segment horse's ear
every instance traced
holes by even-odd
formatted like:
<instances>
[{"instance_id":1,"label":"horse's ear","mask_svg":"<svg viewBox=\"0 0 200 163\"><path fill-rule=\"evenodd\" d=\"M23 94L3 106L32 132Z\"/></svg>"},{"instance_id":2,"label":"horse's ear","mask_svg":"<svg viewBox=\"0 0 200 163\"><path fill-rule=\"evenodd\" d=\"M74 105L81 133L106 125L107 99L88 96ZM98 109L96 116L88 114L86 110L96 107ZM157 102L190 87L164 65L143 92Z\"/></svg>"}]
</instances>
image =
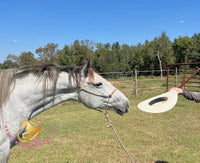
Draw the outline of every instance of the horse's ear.
<instances>
[{"instance_id":1,"label":"horse's ear","mask_svg":"<svg viewBox=\"0 0 200 163\"><path fill-rule=\"evenodd\" d=\"M92 66L92 61L90 59L88 62L83 68L81 72L85 78L86 76L87 78L89 70Z\"/></svg>"}]
</instances>

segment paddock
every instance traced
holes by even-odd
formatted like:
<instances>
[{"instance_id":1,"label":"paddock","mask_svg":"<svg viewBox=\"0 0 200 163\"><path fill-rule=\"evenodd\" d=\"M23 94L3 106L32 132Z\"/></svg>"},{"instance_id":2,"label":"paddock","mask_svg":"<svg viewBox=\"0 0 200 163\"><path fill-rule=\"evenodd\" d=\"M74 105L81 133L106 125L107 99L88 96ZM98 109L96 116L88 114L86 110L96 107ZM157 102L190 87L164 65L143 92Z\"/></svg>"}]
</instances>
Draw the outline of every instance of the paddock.
<instances>
[{"instance_id":1,"label":"paddock","mask_svg":"<svg viewBox=\"0 0 200 163\"><path fill-rule=\"evenodd\" d=\"M199 104L187 100L180 96L179 97L178 104L171 110L163 114L148 114L137 109L137 104L141 101L164 92L166 87L159 89L142 89L137 97L130 91L124 91L124 94L129 98L130 104L130 108L129 113L122 116L120 116L113 112L109 111L112 122L125 145L137 163L156 163L163 161L171 163L172 162L191 162L196 163L200 162L200 113ZM43 129L38 137L41 139L45 138L49 133L54 125L56 125L56 131L50 142L40 147L31 149L22 147L18 145L12 148L9 160L9 162L19 163L24 162L34 163L38 162L59 163L70 163L79 162L83 163L106 162L130 162L128 158L116 140L111 129L106 127L107 122L102 113L86 108L82 104L75 102L66 102L38 115L37 118L43 121ZM166 80L154 80L148 83L148 87L159 87L165 85ZM130 89L128 84L123 83L113 83L118 89Z\"/></svg>"}]
</instances>

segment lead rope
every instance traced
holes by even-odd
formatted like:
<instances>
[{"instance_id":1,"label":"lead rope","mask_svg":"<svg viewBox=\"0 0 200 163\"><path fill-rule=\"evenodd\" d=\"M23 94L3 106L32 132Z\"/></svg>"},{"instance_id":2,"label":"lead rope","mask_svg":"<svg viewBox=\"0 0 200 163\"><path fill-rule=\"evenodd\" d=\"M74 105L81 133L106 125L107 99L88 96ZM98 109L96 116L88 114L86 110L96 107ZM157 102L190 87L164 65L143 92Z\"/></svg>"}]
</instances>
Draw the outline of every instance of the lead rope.
<instances>
[{"instance_id":1,"label":"lead rope","mask_svg":"<svg viewBox=\"0 0 200 163\"><path fill-rule=\"evenodd\" d=\"M131 161L131 163L135 163L135 162L130 154L124 145L117 133L113 125L112 126L112 122L109 117L108 112L107 113L109 101L113 94L115 93L116 89L114 89L112 93L108 95L103 95L94 93L83 88L79 85L78 87L80 88L79 91L79 95L81 90L97 96L105 97L109 98L108 99L107 105L105 110L106 110L104 114L106 119L107 119L108 123L107 126L108 128L112 128L113 132L114 132L115 136L122 147ZM95 109L96 110L102 112L101 110Z\"/></svg>"},{"instance_id":2,"label":"lead rope","mask_svg":"<svg viewBox=\"0 0 200 163\"><path fill-rule=\"evenodd\" d=\"M108 128L112 128L113 132L114 132L115 136L122 147L127 155L131 161L131 163L135 163L135 162L130 154L121 140L114 127L112 124L112 122L109 117L107 110L108 110L108 106L111 95L110 94L108 101L105 113L104 112L105 118L106 118L108 122L107 126Z\"/></svg>"}]
</instances>

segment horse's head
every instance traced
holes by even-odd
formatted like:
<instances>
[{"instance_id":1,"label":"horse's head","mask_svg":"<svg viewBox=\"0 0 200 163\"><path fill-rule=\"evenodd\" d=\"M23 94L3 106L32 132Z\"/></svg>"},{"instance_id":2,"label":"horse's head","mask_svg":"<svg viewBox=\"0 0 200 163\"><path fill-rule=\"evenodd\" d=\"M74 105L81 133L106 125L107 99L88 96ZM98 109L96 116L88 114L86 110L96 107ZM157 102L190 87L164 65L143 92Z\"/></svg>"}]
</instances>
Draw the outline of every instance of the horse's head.
<instances>
[{"instance_id":1,"label":"horse's head","mask_svg":"<svg viewBox=\"0 0 200 163\"><path fill-rule=\"evenodd\" d=\"M115 111L119 114L122 115L128 111L129 107L129 102L125 95L117 89L109 82L99 75L92 70L91 66L91 62L89 61L83 68L81 72L81 79L80 86L79 99L83 104L90 108L94 108L107 109Z\"/></svg>"}]
</instances>

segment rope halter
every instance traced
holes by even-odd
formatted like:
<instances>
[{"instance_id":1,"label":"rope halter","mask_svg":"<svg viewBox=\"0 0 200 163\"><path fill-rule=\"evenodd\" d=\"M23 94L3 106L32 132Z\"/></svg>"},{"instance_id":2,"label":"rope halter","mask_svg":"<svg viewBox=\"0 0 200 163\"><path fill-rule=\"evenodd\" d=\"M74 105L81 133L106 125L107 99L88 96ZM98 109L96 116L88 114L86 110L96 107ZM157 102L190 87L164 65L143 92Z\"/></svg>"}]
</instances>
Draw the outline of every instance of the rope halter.
<instances>
[{"instance_id":1,"label":"rope halter","mask_svg":"<svg viewBox=\"0 0 200 163\"><path fill-rule=\"evenodd\" d=\"M95 93L83 88L79 85L78 88L79 86L79 94L80 96L80 91L84 91L90 94L101 97L110 98L111 98L114 93L115 93L117 89L116 88L108 95L99 94Z\"/></svg>"}]
</instances>

